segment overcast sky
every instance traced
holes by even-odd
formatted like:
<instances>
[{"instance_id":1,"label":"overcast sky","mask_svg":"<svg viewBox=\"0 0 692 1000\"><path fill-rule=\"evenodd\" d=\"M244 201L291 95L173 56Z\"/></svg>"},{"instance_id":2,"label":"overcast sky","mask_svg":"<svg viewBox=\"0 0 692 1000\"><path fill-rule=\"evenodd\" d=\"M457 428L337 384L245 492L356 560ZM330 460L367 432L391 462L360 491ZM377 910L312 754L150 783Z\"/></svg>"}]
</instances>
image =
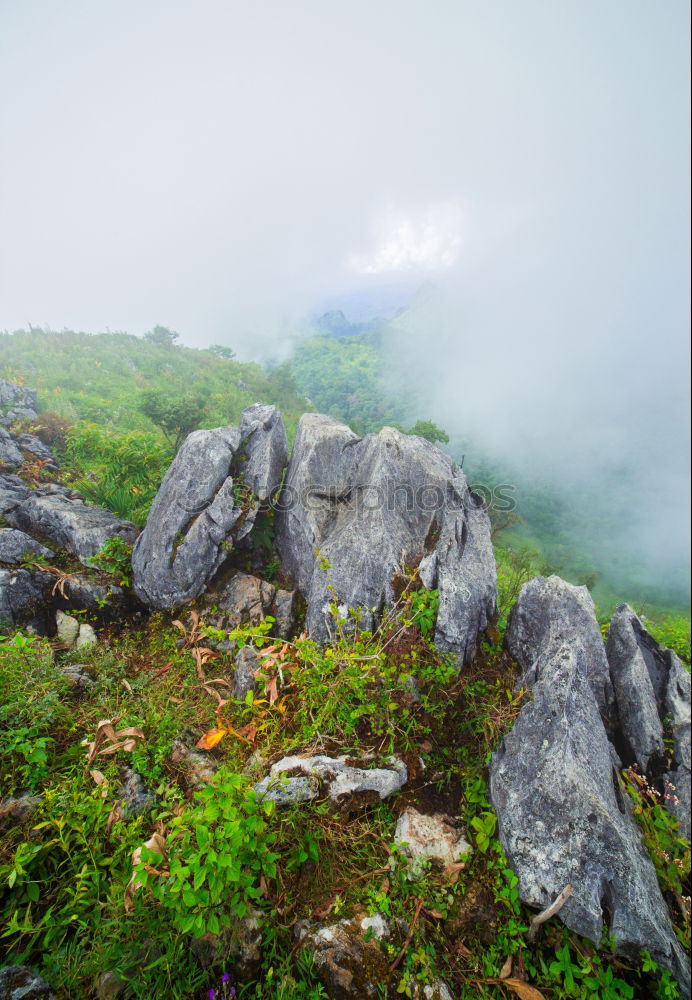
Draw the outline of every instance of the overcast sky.
<instances>
[{"instance_id":1,"label":"overcast sky","mask_svg":"<svg viewBox=\"0 0 692 1000\"><path fill-rule=\"evenodd\" d=\"M471 433L515 455L533 451L549 462L587 462L590 455L636 454L639 441L646 442L646 474L666 498L666 514L646 515L680 530L680 498L687 498L689 270L689 3L685 0L257 0L60 0L0 0L0 330L32 325L142 333L158 323L173 327L189 345L230 344L245 358L276 353L299 317L340 291L432 278L438 291L397 329L393 357L426 388L430 411L454 433Z\"/></svg>"}]
</instances>

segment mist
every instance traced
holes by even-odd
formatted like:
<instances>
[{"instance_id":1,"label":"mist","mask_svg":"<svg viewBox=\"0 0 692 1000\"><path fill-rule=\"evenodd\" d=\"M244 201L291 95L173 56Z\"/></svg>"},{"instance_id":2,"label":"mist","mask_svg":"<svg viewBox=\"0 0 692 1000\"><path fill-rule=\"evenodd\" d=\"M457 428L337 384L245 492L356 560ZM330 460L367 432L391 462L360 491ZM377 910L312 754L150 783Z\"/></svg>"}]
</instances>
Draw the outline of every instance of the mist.
<instances>
[{"instance_id":1,"label":"mist","mask_svg":"<svg viewBox=\"0 0 692 1000\"><path fill-rule=\"evenodd\" d=\"M356 312L358 297L398 283L429 288L389 329L389 387L416 397L424 416L525 473L548 474L567 489L608 489L622 514L613 543L638 552L651 573L666 574L688 546L689 457L689 6L680 0L655 5L641 0L445 2L231 2L101 3L4 0L0 8L0 329L33 326L142 333L160 323L179 331L187 345L229 344L242 359L281 359L324 301L347 301Z\"/></svg>"}]
</instances>

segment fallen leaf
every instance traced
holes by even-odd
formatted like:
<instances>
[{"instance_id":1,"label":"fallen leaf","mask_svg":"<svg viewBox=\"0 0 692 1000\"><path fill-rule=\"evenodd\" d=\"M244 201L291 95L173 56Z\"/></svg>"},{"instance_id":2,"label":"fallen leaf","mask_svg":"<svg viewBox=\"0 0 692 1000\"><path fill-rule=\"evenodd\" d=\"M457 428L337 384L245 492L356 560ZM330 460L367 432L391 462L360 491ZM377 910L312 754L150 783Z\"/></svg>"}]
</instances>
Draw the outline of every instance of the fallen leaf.
<instances>
[{"instance_id":1,"label":"fallen leaf","mask_svg":"<svg viewBox=\"0 0 692 1000\"><path fill-rule=\"evenodd\" d=\"M467 866L462 862L457 863L451 863L445 866L443 873L448 879L451 885L457 882L460 872Z\"/></svg>"},{"instance_id":2,"label":"fallen leaf","mask_svg":"<svg viewBox=\"0 0 692 1000\"><path fill-rule=\"evenodd\" d=\"M501 979L496 978L492 979L474 980L474 982L493 985L501 985L510 989L521 1000L545 1000L545 995L534 987L518 979L510 978Z\"/></svg>"},{"instance_id":3,"label":"fallen leaf","mask_svg":"<svg viewBox=\"0 0 692 1000\"><path fill-rule=\"evenodd\" d=\"M102 783L106 781L105 775L101 772L97 770L90 770L89 773L92 778L97 785L101 785Z\"/></svg>"},{"instance_id":4,"label":"fallen leaf","mask_svg":"<svg viewBox=\"0 0 692 1000\"><path fill-rule=\"evenodd\" d=\"M126 679L122 679L122 685L129 691L127 692L133 693L133 690L130 684Z\"/></svg>"},{"instance_id":5,"label":"fallen leaf","mask_svg":"<svg viewBox=\"0 0 692 1000\"><path fill-rule=\"evenodd\" d=\"M197 749L209 750L216 746L226 734L226 730L222 728L219 728L206 732L196 745Z\"/></svg>"},{"instance_id":6,"label":"fallen leaf","mask_svg":"<svg viewBox=\"0 0 692 1000\"><path fill-rule=\"evenodd\" d=\"M132 876L125 889L124 898L124 907L127 913L132 909L134 901L134 893L140 888L142 884L138 876L137 868L141 863L141 855L144 847L161 856L163 861L166 857L167 853L167 846L165 840L162 835L158 833L154 833L151 838L133 852L132 860L133 872Z\"/></svg>"},{"instance_id":7,"label":"fallen leaf","mask_svg":"<svg viewBox=\"0 0 692 1000\"><path fill-rule=\"evenodd\" d=\"M500 979L506 979L511 976L512 968L512 957L510 954L507 958L500 971L499 976Z\"/></svg>"},{"instance_id":8,"label":"fallen leaf","mask_svg":"<svg viewBox=\"0 0 692 1000\"><path fill-rule=\"evenodd\" d=\"M445 915L441 912L435 909L425 909L424 912L435 919L440 920L445 919Z\"/></svg>"},{"instance_id":9,"label":"fallen leaf","mask_svg":"<svg viewBox=\"0 0 692 1000\"><path fill-rule=\"evenodd\" d=\"M256 739L257 733L258 732L257 727L254 723L249 723L236 731L236 734L242 738L246 739L249 743L254 744Z\"/></svg>"},{"instance_id":10,"label":"fallen leaf","mask_svg":"<svg viewBox=\"0 0 692 1000\"><path fill-rule=\"evenodd\" d=\"M277 679L275 677L265 683L265 694L267 695L270 705L273 705L278 699Z\"/></svg>"}]
</instances>

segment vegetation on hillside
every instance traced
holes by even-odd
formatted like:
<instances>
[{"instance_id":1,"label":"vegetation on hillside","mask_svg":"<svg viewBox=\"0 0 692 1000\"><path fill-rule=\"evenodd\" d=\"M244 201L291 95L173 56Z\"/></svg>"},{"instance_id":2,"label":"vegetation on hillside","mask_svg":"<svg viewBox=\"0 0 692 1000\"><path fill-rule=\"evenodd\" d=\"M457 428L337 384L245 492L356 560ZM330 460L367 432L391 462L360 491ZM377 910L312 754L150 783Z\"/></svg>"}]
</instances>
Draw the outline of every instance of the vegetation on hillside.
<instances>
[{"instance_id":1,"label":"vegetation on hillside","mask_svg":"<svg viewBox=\"0 0 692 1000\"><path fill-rule=\"evenodd\" d=\"M358 913L385 913L397 930L388 947L392 986L381 982L380 997L407 996L442 976L458 1000L520 996L610 1000L678 997L676 986L644 953L636 963L570 934L557 920L549 922L536 943L527 938L530 915L519 903L516 878L506 864L485 789L485 763L521 709L522 693L514 693L515 667L502 650L502 630L487 639L474 663L458 678L429 642L435 619L435 594L418 590L414 575L403 583L402 597L375 634L339 635L324 649L303 636L291 643L272 638L272 619L225 635L237 644L254 644L265 658L257 693L237 702L218 681L232 670L232 654L208 649L220 636L201 621L188 620L183 643L179 624L157 615L138 631L115 634L88 650L59 655L61 664L78 661L95 679L85 697L75 700L54 662L50 643L17 635L0 643L0 759L3 787L9 794L29 790L39 796L31 821L6 825L0 835L0 943L7 962L27 962L41 970L63 1000L88 1000L103 973L127 980L129 997L199 1000L225 988L246 1000L315 1000L326 997L307 952L295 948L294 923L304 918L330 923ZM412 777L404 790L392 799L337 809L326 799L278 810L256 798L251 788L272 760L289 753L329 752L358 758L372 752L403 756ZM473 850L459 865L410 867L392 840L397 815L406 805L446 812L462 820ZM689 849L678 840L671 817L632 786L651 846L677 861L659 871L665 887L679 893L680 867L689 869ZM229 943L241 917L258 908L264 936L261 958L239 979ZM173 751L176 739L192 746L201 738L215 777L199 789ZM130 816L119 803L127 766L139 773L154 797L142 813ZM501 583L501 598L508 603L531 569L516 562ZM688 941L690 924L677 912L677 931ZM412 678L421 696L412 698Z\"/></svg>"}]
</instances>

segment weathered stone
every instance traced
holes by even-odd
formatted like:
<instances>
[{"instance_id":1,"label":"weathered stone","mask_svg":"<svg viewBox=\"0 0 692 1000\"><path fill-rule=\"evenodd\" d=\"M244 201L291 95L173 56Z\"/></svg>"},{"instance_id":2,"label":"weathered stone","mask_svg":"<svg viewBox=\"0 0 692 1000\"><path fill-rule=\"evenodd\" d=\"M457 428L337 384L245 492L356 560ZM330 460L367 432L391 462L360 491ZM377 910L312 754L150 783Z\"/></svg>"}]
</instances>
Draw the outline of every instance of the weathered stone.
<instances>
[{"instance_id":1,"label":"weathered stone","mask_svg":"<svg viewBox=\"0 0 692 1000\"><path fill-rule=\"evenodd\" d=\"M247 534L254 522L259 506L279 484L285 463L287 446L283 423L275 408L258 404L244 411L240 426L195 431L188 436L166 474L152 506L146 526L133 551L133 580L136 593L147 605L161 609L177 607L199 596L208 582L225 560L235 541ZM237 486L253 492L244 502L239 502L234 491Z\"/></svg>"},{"instance_id":2,"label":"weathered stone","mask_svg":"<svg viewBox=\"0 0 692 1000\"><path fill-rule=\"evenodd\" d=\"M667 806L680 821L680 831L685 838L690 839L691 827L690 817L692 784L691 761L691 681L690 674L671 650L670 655L670 666L664 702L664 709L669 719L673 737L673 758L674 769L668 772L665 777L671 787L670 792L671 798L666 799Z\"/></svg>"},{"instance_id":3,"label":"weathered stone","mask_svg":"<svg viewBox=\"0 0 692 1000\"><path fill-rule=\"evenodd\" d=\"M311 951L318 975L333 1000L365 1000L379 996L379 988L390 981L389 960L377 942L390 936L390 930L386 918L379 914L374 918L357 917L327 926L316 926L302 919L295 924L294 933L301 947Z\"/></svg>"},{"instance_id":4,"label":"weathered stone","mask_svg":"<svg viewBox=\"0 0 692 1000\"><path fill-rule=\"evenodd\" d=\"M44 572L19 569L13 571L0 569L0 626L9 627L30 626L38 634L47 636L52 628L52 614L50 608L51 591L55 579Z\"/></svg>"},{"instance_id":5,"label":"weathered stone","mask_svg":"<svg viewBox=\"0 0 692 1000\"><path fill-rule=\"evenodd\" d=\"M66 614L59 610L56 613L56 631L58 641L67 647L68 649L75 645L80 631L80 622L75 618Z\"/></svg>"},{"instance_id":6,"label":"weathered stone","mask_svg":"<svg viewBox=\"0 0 692 1000\"><path fill-rule=\"evenodd\" d=\"M635 613L625 604L616 609L611 621L606 650L618 709L620 726L630 758L626 763L637 763L647 772L651 763L659 763L665 758L664 735L659 708L662 704L665 667L659 654L657 644L649 637Z\"/></svg>"},{"instance_id":7,"label":"weathered stone","mask_svg":"<svg viewBox=\"0 0 692 1000\"><path fill-rule=\"evenodd\" d=\"M47 463L53 468L57 468L58 464L50 449L47 445L34 435L26 433L14 435L15 442L22 452L26 452L38 459Z\"/></svg>"},{"instance_id":8,"label":"weathered stone","mask_svg":"<svg viewBox=\"0 0 692 1000\"><path fill-rule=\"evenodd\" d=\"M254 646L247 645L239 651L235 661L235 671L233 679L232 697L243 702L248 692L254 692L256 681L255 674L261 663L259 652Z\"/></svg>"},{"instance_id":9,"label":"weathered stone","mask_svg":"<svg viewBox=\"0 0 692 1000\"><path fill-rule=\"evenodd\" d=\"M55 554L48 548L42 545L24 532L13 528L0 528L0 562L7 563L20 563L24 558L38 555L48 559Z\"/></svg>"},{"instance_id":10,"label":"weathered stone","mask_svg":"<svg viewBox=\"0 0 692 1000\"><path fill-rule=\"evenodd\" d=\"M94 645L98 642L98 639L95 630L91 624L84 622L80 624L79 632L75 644L76 648L82 648Z\"/></svg>"},{"instance_id":11,"label":"weathered stone","mask_svg":"<svg viewBox=\"0 0 692 1000\"><path fill-rule=\"evenodd\" d=\"M470 852L471 848L450 817L439 813L428 815L421 813L409 805L398 819L394 836L395 843L402 848L403 854L415 860L437 860L446 864L456 862L465 854Z\"/></svg>"},{"instance_id":12,"label":"weathered stone","mask_svg":"<svg viewBox=\"0 0 692 1000\"><path fill-rule=\"evenodd\" d=\"M68 682L71 688L72 694L77 697L84 695L93 686L94 681L86 667L81 664L70 664L61 670L62 675Z\"/></svg>"},{"instance_id":13,"label":"weathered stone","mask_svg":"<svg viewBox=\"0 0 692 1000\"><path fill-rule=\"evenodd\" d=\"M681 820L681 833L689 839L690 833L690 675L674 652L661 646L648 632L639 618L629 606L621 605L616 610L611 621L607 647L607 653L616 697L621 736L621 749L629 765L636 762L652 781L656 782L667 767L667 753L664 741L664 719L668 718L674 746L674 767L663 776L669 787L665 788L667 807Z\"/></svg>"},{"instance_id":14,"label":"weathered stone","mask_svg":"<svg viewBox=\"0 0 692 1000\"><path fill-rule=\"evenodd\" d=\"M475 648L478 633L488 625L496 609L496 578L487 513L469 490L465 478L446 455L422 439L388 428L360 440L349 428L324 415L305 414L300 421L277 522L277 545L285 567L308 602L307 628L318 640L326 640L335 628L329 608L335 592L347 617L349 607L358 608L363 627L373 627L384 608L394 602L393 578L399 569L425 558L426 586L440 588L440 604L435 637L438 646L468 660Z\"/></svg>"},{"instance_id":15,"label":"weathered stone","mask_svg":"<svg viewBox=\"0 0 692 1000\"><path fill-rule=\"evenodd\" d=\"M156 796L146 785L141 775L130 768L123 768L122 783L117 793L117 798L121 801L123 819L139 815L153 807L157 801Z\"/></svg>"},{"instance_id":16,"label":"weathered stone","mask_svg":"<svg viewBox=\"0 0 692 1000\"><path fill-rule=\"evenodd\" d=\"M134 524L124 521L105 509L87 505L63 487L32 490L27 497L5 513L5 518L8 523L37 537L44 539L74 554L84 565L99 552L105 542L112 537L119 537L130 543L134 542L138 532Z\"/></svg>"},{"instance_id":17,"label":"weathered stone","mask_svg":"<svg viewBox=\"0 0 692 1000\"><path fill-rule=\"evenodd\" d=\"M63 610L85 610L100 620L119 620L138 610L143 610L139 602L121 587L115 584L100 584L85 574L70 573L60 590L54 595L56 604Z\"/></svg>"},{"instance_id":18,"label":"weathered stone","mask_svg":"<svg viewBox=\"0 0 692 1000\"><path fill-rule=\"evenodd\" d=\"M14 439L4 427L0 426L0 467L15 469L20 467L23 463L24 459Z\"/></svg>"},{"instance_id":19,"label":"weathered stone","mask_svg":"<svg viewBox=\"0 0 692 1000\"><path fill-rule=\"evenodd\" d=\"M490 770L490 796L498 816L499 837L519 880L520 897L527 905L543 910L570 883L575 890L558 915L569 928L599 944L605 924L619 952L636 959L646 947L657 962L674 974L685 991L689 991L689 970L683 950L676 939L652 863L626 805L618 773L620 763L606 733L603 718L612 719L611 695L603 649L595 640L599 630L588 592L554 577L526 583L511 614L507 632L507 647L524 671L522 682L531 688L532 701L523 707L515 724L492 759Z\"/></svg>"},{"instance_id":20,"label":"weathered stone","mask_svg":"<svg viewBox=\"0 0 692 1000\"><path fill-rule=\"evenodd\" d=\"M278 590L271 584L257 577L238 571L216 589L204 595L200 608L206 624L227 631L249 624L255 625L271 614L276 620L276 627L272 629L272 634L282 638L287 638L293 628L295 617L295 593L283 590Z\"/></svg>"},{"instance_id":21,"label":"weathered stone","mask_svg":"<svg viewBox=\"0 0 692 1000\"><path fill-rule=\"evenodd\" d=\"M16 824L21 825L29 821L39 807L41 800L39 796L28 793L15 797L9 797L0 801L0 828Z\"/></svg>"},{"instance_id":22,"label":"weathered stone","mask_svg":"<svg viewBox=\"0 0 692 1000\"><path fill-rule=\"evenodd\" d=\"M178 739L173 742L170 761L180 769L188 786L192 789L199 789L212 781L218 768L218 764L208 755L189 747L182 739Z\"/></svg>"},{"instance_id":23,"label":"weathered stone","mask_svg":"<svg viewBox=\"0 0 692 1000\"><path fill-rule=\"evenodd\" d=\"M0 969L0 1000L55 1000L55 995L47 982L28 967L15 965Z\"/></svg>"},{"instance_id":24,"label":"weathered stone","mask_svg":"<svg viewBox=\"0 0 692 1000\"><path fill-rule=\"evenodd\" d=\"M347 756L335 758L322 755L304 758L297 756L285 757L271 767L269 775L255 786L255 791L263 797L275 802L280 806L293 804L314 799L326 793L334 804L340 805L345 799L374 791L381 800L400 790L408 779L408 772L405 764L397 758L390 758L377 768L349 766Z\"/></svg>"},{"instance_id":25,"label":"weathered stone","mask_svg":"<svg viewBox=\"0 0 692 1000\"><path fill-rule=\"evenodd\" d=\"M0 424L7 426L20 419L34 419L37 415L37 390L19 385L0 378Z\"/></svg>"},{"instance_id":26,"label":"weathered stone","mask_svg":"<svg viewBox=\"0 0 692 1000\"><path fill-rule=\"evenodd\" d=\"M4 516L10 511L17 507L19 503L28 498L31 492L24 482L17 476L13 474L8 474L4 475L0 475L0 515Z\"/></svg>"}]
</instances>

